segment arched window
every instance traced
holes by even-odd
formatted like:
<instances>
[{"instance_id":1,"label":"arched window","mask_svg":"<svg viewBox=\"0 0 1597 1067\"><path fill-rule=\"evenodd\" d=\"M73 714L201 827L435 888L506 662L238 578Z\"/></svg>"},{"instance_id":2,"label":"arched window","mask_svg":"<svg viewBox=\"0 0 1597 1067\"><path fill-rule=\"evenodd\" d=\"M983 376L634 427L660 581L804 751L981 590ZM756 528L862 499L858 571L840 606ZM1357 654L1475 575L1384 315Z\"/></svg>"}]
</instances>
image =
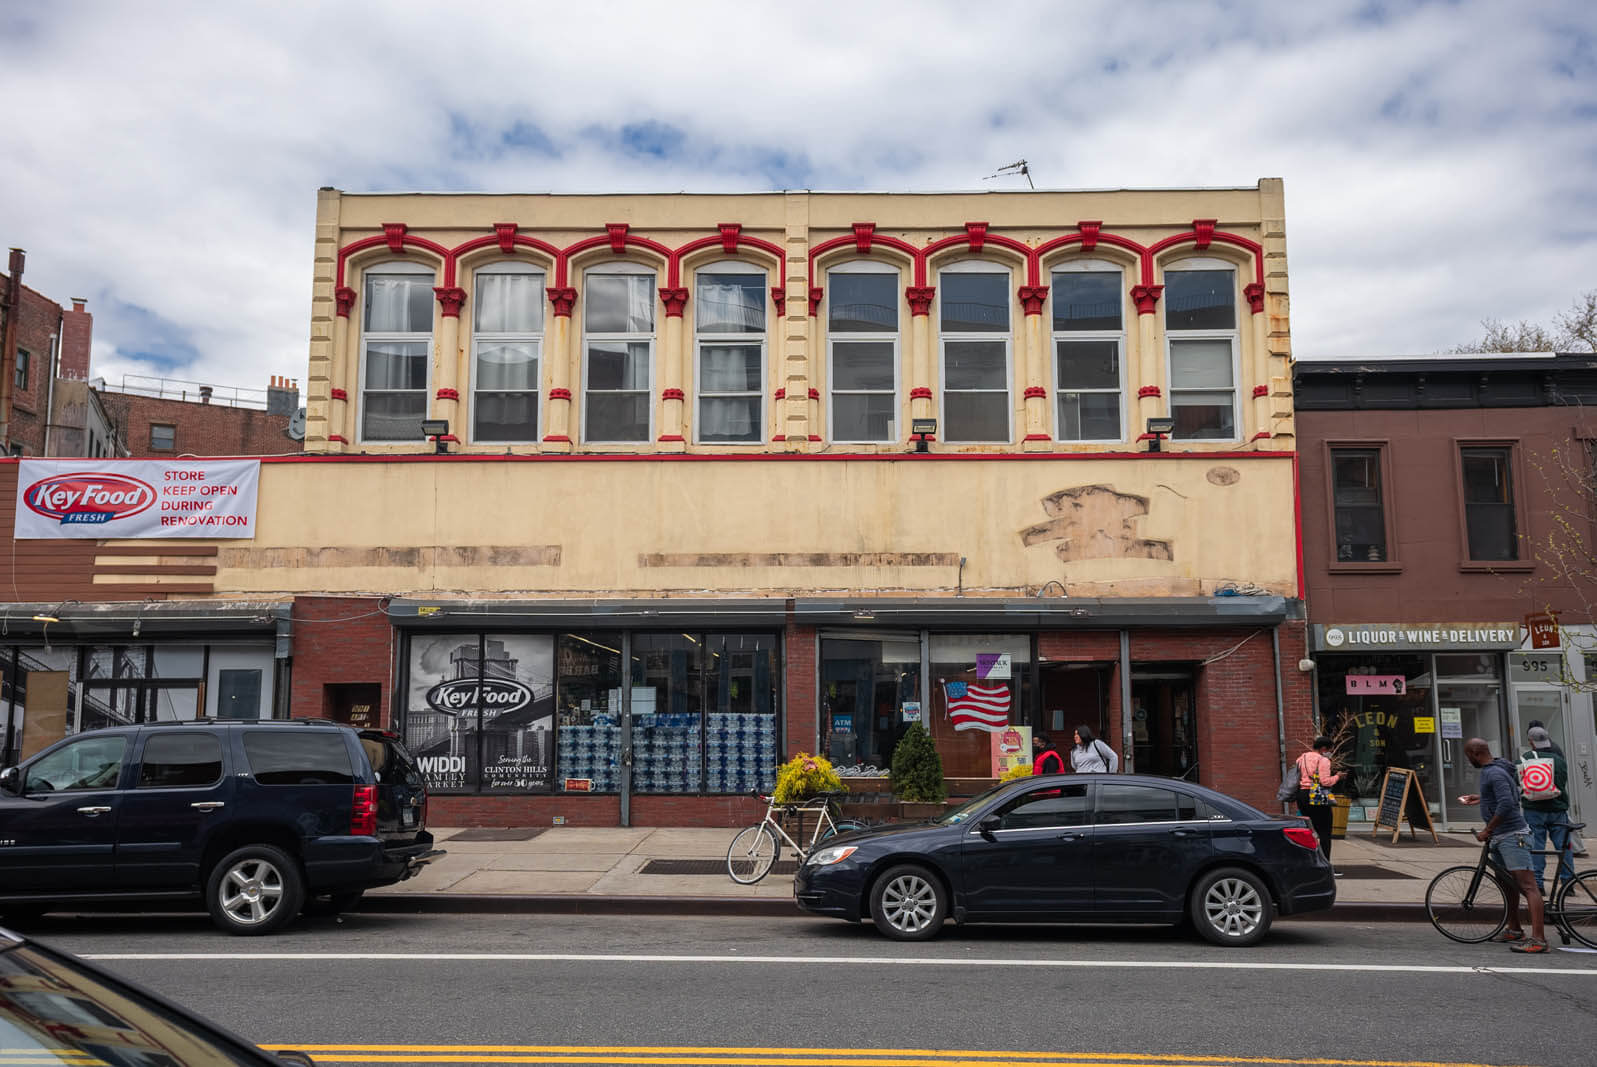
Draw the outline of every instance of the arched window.
<instances>
[{"instance_id":1,"label":"arched window","mask_svg":"<svg viewBox=\"0 0 1597 1067\"><path fill-rule=\"evenodd\" d=\"M766 359L767 277L764 272L746 263L722 262L698 270L695 275L695 292L692 304L696 344L695 383L696 400L695 439L701 443L760 443L764 438L764 370Z\"/></svg>"},{"instance_id":2,"label":"arched window","mask_svg":"<svg viewBox=\"0 0 1597 1067\"><path fill-rule=\"evenodd\" d=\"M473 317L472 440L479 442L534 442L539 439L541 344L544 327L544 273L525 262L505 261L483 267L474 274Z\"/></svg>"},{"instance_id":3,"label":"arched window","mask_svg":"<svg viewBox=\"0 0 1597 1067\"><path fill-rule=\"evenodd\" d=\"M361 348L360 438L363 442L418 441L423 439L421 421L426 417L434 307L435 270L429 265L415 262L378 263L365 271Z\"/></svg>"},{"instance_id":4,"label":"arched window","mask_svg":"<svg viewBox=\"0 0 1597 1067\"><path fill-rule=\"evenodd\" d=\"M1236 269L1229 261L1212 258L1188 258L1166 267L1163 275L1170 411L1175 423L1172 438L1188 440L1236 440L1239 432L1238 400L1239 350Z\"/></svg>"},{"instance_id":5,"label":"arched window","mask_svg":"<svg viewBox=\"0 0 1597 1067\"><path fill-rule=\"evenodd\" d=\"M585 273L582 297L584 309L584 400L583 441L602 443L647 443L652 437L652 375L656 290L654 273L649 267L622 261L594 268Z\"/></svg>"},{"instance_id":6,"label":"arched window","mask_svg":"<svg viewBox=\"0 0 1597 1067\"><path fill-rule=\"evenodd\" d=\"M828 271L826 291L830 406L829 423L831 440L848 443L892 442L897 440L900 283L900 272L892 265L880 262L860 261L843 264Z\"/></svg>"},{"instance_id":7,"label":"arched window","mask_svg":"<svg viewBox=\"0 0 1597 1067\"><path fill-rule=\"evenodd\" d=\"M939 322L943 440L950 442L1007 442L1011 440L1011 292L1011 274L1004 266L988 261L972 260L952 264L940 270L937 290Z\"/></svg>"},{"instance_id":8,"label":"arched window","mask_svg":"<svg viewBox=\"0 0 1597 1067\"><path fill-rule=\"evenodd\" d=\"M1124 305L1126 290L1122 268L1111 261L1076 258L1053 267L1049 294L1052 304L1053 368L1056 409L1055 438L1064 441L1121 441L1124 437L1125 344Z\"/></svg>"}]
</instances>

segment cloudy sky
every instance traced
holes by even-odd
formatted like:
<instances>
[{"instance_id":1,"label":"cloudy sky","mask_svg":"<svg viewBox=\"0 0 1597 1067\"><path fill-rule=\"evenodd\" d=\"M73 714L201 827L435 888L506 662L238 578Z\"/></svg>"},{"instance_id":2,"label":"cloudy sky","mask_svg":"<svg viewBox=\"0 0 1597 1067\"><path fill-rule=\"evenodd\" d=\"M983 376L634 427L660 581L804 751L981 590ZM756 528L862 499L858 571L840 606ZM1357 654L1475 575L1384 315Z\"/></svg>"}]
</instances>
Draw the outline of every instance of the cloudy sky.
<instances>
[{"instance_id":1,"label":"cloudy sky","mask_svg":"<svg viewBox=\"0 0 1597 1067\"><path fill-rule=\"evenodd\" d=\"M273 373L302 378L307 357L315 190L327 184L351 191L951 190L1024 187L1022 178L983 179L1000 166L1024 157L1041 189L1239 186L1269 175L1285 179L1294 348L1301 357L1436 352L1478 336L1482 317L1546 322L1597 282L1597 9L1589 0L1345 3L942 0L688 3L97 3L0 1L0 243L28 250L27 282L59 302L86 296L95 315L95 374L153 374L261 389Z\"/></svg>"}]
</instances>

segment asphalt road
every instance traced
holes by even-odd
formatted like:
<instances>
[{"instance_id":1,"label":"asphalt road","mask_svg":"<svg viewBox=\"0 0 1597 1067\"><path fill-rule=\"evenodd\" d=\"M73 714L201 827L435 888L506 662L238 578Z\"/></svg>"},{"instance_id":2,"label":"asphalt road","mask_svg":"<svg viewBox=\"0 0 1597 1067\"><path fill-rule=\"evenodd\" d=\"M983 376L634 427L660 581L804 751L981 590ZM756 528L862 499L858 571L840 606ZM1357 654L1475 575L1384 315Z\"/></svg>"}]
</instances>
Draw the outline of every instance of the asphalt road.
<instances>
[{"instance_id":1,"label":"asphalt road","mask_svg":"<svg viewBox=\"0 0 1597 1067\"><path fill-rule=\"evenodd\" d=\"M264 940L214 934L203 917L59 917L26 928L32 935L94 958L263 1044L308 1048L320 1063L769 1063L795 1067L828 1064L1153 1064L1503 1064L1582 1067L1597 1062L1597 953L1562 952L1527 958L1499 946L1456 946L1424 925L1289 922L1252 950L1224 950L1162 928L952 927L936 942L908 945L883 940L870 928L802 917L783 920L594 916L410 916L356 913L343 920L309 919Z\"/></svg>"}]
</instances>

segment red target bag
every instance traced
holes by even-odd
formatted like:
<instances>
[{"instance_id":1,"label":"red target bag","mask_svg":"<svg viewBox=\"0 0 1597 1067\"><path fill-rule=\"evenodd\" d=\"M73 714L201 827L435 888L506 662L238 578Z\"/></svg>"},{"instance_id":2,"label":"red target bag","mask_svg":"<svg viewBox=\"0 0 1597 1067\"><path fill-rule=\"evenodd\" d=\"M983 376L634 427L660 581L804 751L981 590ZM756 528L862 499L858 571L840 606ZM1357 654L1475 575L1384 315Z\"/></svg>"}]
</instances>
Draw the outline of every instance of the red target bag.
<instances>
[{"instance_id":1,"label":"red target bag","mask_svg":"<svg viewBox=\"0 0 1597 1067\"><path fill-rule=\"evenodd\" d=\"M1554 799L1560 795L1560 791L1555 784L1555 766L1553 758L1527 754L1527 758L1518 765L1523 800L1540 801Z\"/></svg>"}]
</instances>

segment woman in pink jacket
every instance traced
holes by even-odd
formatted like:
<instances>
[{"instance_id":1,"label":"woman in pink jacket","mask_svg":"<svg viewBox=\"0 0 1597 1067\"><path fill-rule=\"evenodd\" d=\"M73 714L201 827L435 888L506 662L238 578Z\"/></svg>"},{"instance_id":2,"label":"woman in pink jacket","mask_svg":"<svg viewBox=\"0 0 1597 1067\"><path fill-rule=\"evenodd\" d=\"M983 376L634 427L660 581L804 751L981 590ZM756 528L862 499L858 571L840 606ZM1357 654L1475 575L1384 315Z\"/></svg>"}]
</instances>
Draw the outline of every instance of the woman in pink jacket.
<instances>
[{"instance_id":1,"label":"woman in pink jacket","mask_svg":"<svg viewBox=\"0 0 1597 1067\"><path fill-rule=\"evenodd\" d=\"M1332 832L1332 804L1312 804L1310 788L1316 775L1321 786L1328 791L1343 776L1332 773L1331 762L1327 754L1333 748L1330 739L1323 735L1315 738L1311 749L1299 756L1296 762L1299 774L1299 788L1295 798L1300 813L1310 821L1319 839L1320 847L1328 862L1330 861ZM1338 877L1341 872L1333 871Z\"/></svg>"}]
</instances>

